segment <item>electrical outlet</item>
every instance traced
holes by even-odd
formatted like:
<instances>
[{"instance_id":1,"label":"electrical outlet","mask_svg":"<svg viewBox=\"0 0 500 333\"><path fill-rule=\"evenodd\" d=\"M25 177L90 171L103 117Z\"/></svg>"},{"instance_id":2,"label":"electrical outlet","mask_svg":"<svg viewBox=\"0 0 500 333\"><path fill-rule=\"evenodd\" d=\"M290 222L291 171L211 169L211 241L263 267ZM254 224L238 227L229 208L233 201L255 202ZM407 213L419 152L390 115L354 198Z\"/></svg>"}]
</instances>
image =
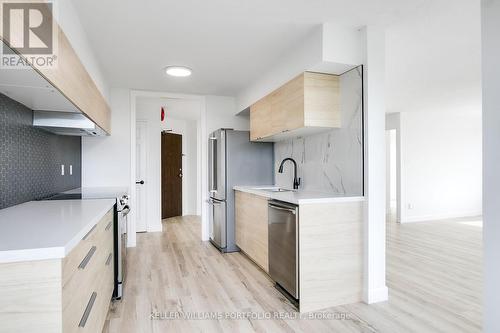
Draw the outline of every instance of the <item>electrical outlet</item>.
<instances>
[{"instance_id":1,"label":"electrical outlet","mask_svg":"<svg viewBox=\"0 0 500 333\"><path fill-rule=\"evenodd\" d=\"M65 168L63 163L61 166L61 175L64 176L65 172Z\"/></svg>"},{"instance_id":2,"label":"electrical outlet","mask_svg":"<svg viewBox=\"0 0 500 333\"><path fill-rule=\"evenodd\" d=\"M69 172L71 176L73 173L72 165L69 166Z\"/></svg>"}]
</instances>

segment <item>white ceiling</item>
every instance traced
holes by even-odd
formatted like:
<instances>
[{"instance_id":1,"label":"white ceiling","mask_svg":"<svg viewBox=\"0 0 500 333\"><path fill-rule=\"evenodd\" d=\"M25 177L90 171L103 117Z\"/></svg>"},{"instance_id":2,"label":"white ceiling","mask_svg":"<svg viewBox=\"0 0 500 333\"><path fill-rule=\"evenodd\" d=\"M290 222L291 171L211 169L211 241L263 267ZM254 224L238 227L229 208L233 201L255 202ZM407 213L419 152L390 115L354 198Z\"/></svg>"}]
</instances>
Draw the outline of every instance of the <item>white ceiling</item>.
<instances>
[{"instance_id":1,"label":"white ceiling","mask_svg":"<svg viewBox=\"0 0 500 333\"><path fill-rule=\"evenodd\" d=\"M185 0L181 1L163 0L124 1L112 0L105 1L93 0L80 1L72 0L109 84L116 87L201 94L234 95L259 77L272 65L289 52L318 25L324 22L331 22L356 27L368 24L389 24L432 0L255 0L251 1L219 0L205 1ZM161 69L168 65L185 65L192 68L194 72L190 78L168 78Z\"/></svg>"},{"instance_id":2,"label":"white ceiling","mask_svg":"<svg viewBox=\"0 0 500 333\"><path fill-rule=\"evenodd\" d=\"M422 5L409 16L393 24L388 28L386 38L386 100L388 112L415 111L444 111L481 113L481 43L480 20L480 0L454 0L451 6L449 0L436 0L431 3Z\"/></svg>"}]
</instances>

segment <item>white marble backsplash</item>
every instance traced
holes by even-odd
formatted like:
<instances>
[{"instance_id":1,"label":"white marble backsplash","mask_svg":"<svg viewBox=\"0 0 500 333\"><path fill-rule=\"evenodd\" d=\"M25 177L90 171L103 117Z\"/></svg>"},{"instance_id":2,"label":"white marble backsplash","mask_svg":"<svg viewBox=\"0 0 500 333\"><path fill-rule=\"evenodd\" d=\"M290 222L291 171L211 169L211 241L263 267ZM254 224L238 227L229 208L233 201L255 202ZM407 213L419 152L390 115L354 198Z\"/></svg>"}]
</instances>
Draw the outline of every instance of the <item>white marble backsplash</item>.
<instances>
[{"instance_id":1,"label":"white marble backsplash","mask_svg":"<svg viewBox=\"0 0 500 333\"><path fill-rule=\"evenodd\" d=\"M323 133L276 142L274 147L275 155L275 183L282 187L291 188L293 183L293 164L289 162L285 163L283 174L278 173L279 164L285 157L291 157L298 163L298 175L301 179L301 189L312 191L320 191L346 195L363 195L363 169L362 116L362 69L359 67L342 75L340 79L341 99L341 128L331 130Z\"/></svg>"}]
</instances>

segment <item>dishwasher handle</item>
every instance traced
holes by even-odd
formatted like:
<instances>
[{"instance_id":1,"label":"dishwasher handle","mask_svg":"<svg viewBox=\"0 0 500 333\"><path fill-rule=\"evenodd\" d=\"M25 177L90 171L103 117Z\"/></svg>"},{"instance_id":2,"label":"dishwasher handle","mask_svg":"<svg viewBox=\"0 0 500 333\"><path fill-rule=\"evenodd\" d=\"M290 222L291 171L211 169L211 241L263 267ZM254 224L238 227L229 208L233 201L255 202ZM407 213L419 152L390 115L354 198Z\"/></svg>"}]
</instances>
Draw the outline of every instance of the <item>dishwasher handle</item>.
<instances>
[{"instance_id":1,"label":"dishwasher handle","mask_svg":"<svg viewBox=\"0 0 500 333\"><path fill-rule=\"evenodd\" d=\"M269 207L275 209L289 212L295 215L296 213L296 209L294 208L288 208L280 206L275 205L270 203L271 204L268 204Z\"/></svg>"}]
</instances>

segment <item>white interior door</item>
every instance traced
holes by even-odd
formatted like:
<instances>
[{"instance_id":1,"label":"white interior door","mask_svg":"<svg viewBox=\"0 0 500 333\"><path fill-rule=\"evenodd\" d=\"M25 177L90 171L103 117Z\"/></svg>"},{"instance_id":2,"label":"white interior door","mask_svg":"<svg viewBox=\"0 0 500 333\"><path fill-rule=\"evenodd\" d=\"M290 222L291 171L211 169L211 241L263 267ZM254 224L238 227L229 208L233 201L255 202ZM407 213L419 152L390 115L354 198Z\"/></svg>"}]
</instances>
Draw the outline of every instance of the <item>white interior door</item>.
<instances>
[{"instance_id":1,"label":"white interior door","mask_svg":"<svg viewBox=\"0 0 500 333\"><path fill-rule=\"evenodd\" d=\"M136 124L136 185L137 207L135 208L136 232L143 232L147 231L147 221L146 198L147 194L146 187L150 185L147 183L146 170L147 172L146 164L147 158L146 154L147 144L147 123L144 121L137 121Z\"/></svg>"}]
</instances>

